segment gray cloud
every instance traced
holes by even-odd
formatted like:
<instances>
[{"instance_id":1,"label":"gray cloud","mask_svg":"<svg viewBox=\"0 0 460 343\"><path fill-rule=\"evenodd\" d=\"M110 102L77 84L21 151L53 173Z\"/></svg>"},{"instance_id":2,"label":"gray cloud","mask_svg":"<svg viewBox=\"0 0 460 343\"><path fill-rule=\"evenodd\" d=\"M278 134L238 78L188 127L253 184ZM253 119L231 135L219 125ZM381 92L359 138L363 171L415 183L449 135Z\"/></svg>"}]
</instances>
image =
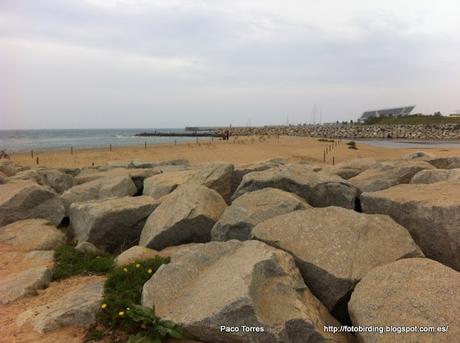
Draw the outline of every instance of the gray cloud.
<instances>
[{"instance_id":1,"label":"gray cloud","mask_svg":"<svg viewBox=\"0 0 460 343\"><path fill-rule=\"evenodd\" d=\"M454 19L460 11L455 1L441 25L439 15L423 1L406 12L393 0L393 6L383 8L363 7L360 0L348 2L354 11L343 13L326 6L315 15L313 6L302 7L301 2L287 1L283 11L277 11L276 2L265 2L249 7L237 1L168 1L141 2L137 5L102 1L98 7L95 2L46 0L41 1L3 0L0 4L0 49L5 52L0 55L0 128L71 127L180 127L187 125L263 124L284 122L287 113L293 123L310 121L313 103L323 107L324 116L329 121L353 119L367 108L417 103L419 111L430 112L437 110L450 113L460 107L455 90L460 86L460 40L452 30L460 26ZM288 8L297 4L300 8Z\"/></svg>"}]
</instances>

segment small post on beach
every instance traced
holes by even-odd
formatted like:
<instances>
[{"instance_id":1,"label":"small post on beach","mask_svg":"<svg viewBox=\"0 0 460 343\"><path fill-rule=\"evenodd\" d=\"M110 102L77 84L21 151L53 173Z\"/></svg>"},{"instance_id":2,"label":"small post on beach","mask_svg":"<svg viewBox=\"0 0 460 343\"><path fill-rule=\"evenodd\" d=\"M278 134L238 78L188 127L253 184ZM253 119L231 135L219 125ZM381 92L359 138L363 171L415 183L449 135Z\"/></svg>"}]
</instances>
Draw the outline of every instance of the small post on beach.
<instances>
[{"instance_id":1,"label":"small post on beach","mask_svg":"<svg viewBox=\"0 0 460 343\"><path fill-rule=\"evenodd\" d=\"M332 160L332 164L335 165L335 157L333 156Z\"/></svg>"},{"instance_id":2,"label":"small post on beach","mask_svg":"<svg viewBox=\"0 0 460 343\"><path fill-rule=\"evenodd\" d=\"M36 160L36 164L39 165L39 158L37 155Z\"/></svg>"},{"instance_id":3,"label":"small post on beach","mask_svg":"<svg viewBox=\"0 0 460 343\"><path fill-rule=\"evenodd\" d=\"M326 150L324 150L323 153L323 161L325 164L326 160Z\"/></svg>"},{"instance_id":4,"label":"small post on beach","mask_svg":"<svg viewBox=\"0 0 460 343\"><path fill-rule=\"evenodd\" d=\"M73 148L71 145L70 150L70 154L73 155Z\"/></svg>"},{"instance_id":5,"label":"small post on beach","mask_svg":"<svg viewBox=\"0 0 460 343\"><path fill-rule=\"evenodd\" d=\"M35 151L31 150L31 157L33 160L34 156L34 152Z\"/></svg>"},{"instance_id":6,"label":"small post on beach","mask_svg":"<svg viewBox=\"0 0 460 343\"><path fill-rule=\"evenodd\" d=\"M177 145L177 139L174 140L174 145Z\"/></svg>"},{"instance_id":7,"label":"small post on beach","mask_svg":"<svg viewBox=\"0 0 460 343\"><path fill-rule=\"evenodd\" d=\"M147 149L147 142L144 143L144 148Z\"/></svg>"},{"instance_id":8,"label":"small post on beach","mask_svg":"<svg viewBox=\"0 0 460 343\"><path fill-rule=\"evenodd\" d=\"M109 151L112 151L112 145L110 143L109 147Z\"/></svg>"}]
</instances>

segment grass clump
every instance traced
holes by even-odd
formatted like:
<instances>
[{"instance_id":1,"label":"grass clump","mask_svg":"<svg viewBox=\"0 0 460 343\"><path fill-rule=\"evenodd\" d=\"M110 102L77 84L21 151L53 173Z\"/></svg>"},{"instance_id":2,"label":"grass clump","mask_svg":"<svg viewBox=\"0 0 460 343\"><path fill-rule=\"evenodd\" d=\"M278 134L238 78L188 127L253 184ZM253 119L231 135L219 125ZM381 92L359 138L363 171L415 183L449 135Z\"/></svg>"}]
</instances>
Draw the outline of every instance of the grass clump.
<instances>
[{"instance_id":1,"label":"grass clump","mask_svg":"<svg viewBox=\"0 0 460 343\"><path fill-rule=\"evenodd\" d=\"M148 281L161 265L169 263L170 259L157 256L154 258L142 261L137 261L129 265L118 267L113 269L105 283L104 290L104 298L101 305L101 309L98 315L98 322L113 332L114 330L124 334L130 335L127 342L158 343L164 342L169 337L182 338L182 329L172 322L163 320L156 316L154 308L148 308L140 305L143 286Z\"/></svg>"},{"instance_id":2,"label":"grass clump","mask_svg":"<svg viewBox=\"0 0 460 343\"><path fill-rule=\"evenodd\" d=\"M58 280L70 277L70 276L84 274L82 275L99 274L104 274L110 272L113 268L113 257L109 254L98 254L94 253L77 251L73 245L66 244L61 246L56 249L54 254L55 266L53 270L53 280Z\"/></svg>"},{"instance_id":3,"label":"grass clump","mask_svg":"<svg viewBox=\"0 0 460 343\"><path fill-rule=\"evenodd\" d=\"M345 144L347 144L349 149L353 149L357 150L358 149L355 141L351 141L349 142Z\"/></svg>"}]
</instances>

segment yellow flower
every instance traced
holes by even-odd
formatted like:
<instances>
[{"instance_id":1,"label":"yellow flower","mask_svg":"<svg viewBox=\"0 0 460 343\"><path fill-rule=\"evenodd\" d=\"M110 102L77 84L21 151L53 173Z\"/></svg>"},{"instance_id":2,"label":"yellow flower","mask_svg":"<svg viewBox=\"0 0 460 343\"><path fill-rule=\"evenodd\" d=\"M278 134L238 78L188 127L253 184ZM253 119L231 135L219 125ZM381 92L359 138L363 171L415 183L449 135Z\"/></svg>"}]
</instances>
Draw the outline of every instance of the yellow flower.
<instances>
[{"instance_id":1,"label":"yellow flower","mask_svg":"<svg viewBox=\"0 0 460 343\"><path fill-rule=\"evenodd\" d=\"M147 271L150 275L152 273L152 269L148 269Z\"/></svg>"},{"instance_id":2,"label":"yellow flower","mask_svg":"<svg viewBox=\"0 0 460 343\"><path fill-rule=\"evenodd\" d=\"M105 303L101 305L102 310L103 309L107 308L107 303L106 305Z\"/></svg>"},{"instance_id":3,"label":"yellow flower","mask_svg":"<svg viewBox=\"0 0 460 343\"><path fill-rule=\"evenodd\" d=\"M128 272L128 269L127 268L123 268L124 273L125 272Z\"/></svg>"},{"instance_id":4,"label":"yellow flower","mask_svg":"<svg viewBox=\"0 0 460 343\"><path fill-rule=\"evenodd\" d=\"M129 311L131 309L128 307L125 309Z\"/></svg>"},{"instance_id":5,"label":"yellow flower","mask_svg":"<svg viewBox=\"0 0 460 343\"><path fill-rule=\"evenodd\" d=\"M139 268L141 265L140 264L136 264L136 268Z\"/></svg>"},{"instance_id":6,"label":"yellow flower","mask_svg":"<svg viewBox=\"0 0 460 343\"><path fill-rule=\"evenodd\" d=\"M120 311L118 314L120 316L122 316L126 313L124 311Z\"/></svg>"}]
</instances>

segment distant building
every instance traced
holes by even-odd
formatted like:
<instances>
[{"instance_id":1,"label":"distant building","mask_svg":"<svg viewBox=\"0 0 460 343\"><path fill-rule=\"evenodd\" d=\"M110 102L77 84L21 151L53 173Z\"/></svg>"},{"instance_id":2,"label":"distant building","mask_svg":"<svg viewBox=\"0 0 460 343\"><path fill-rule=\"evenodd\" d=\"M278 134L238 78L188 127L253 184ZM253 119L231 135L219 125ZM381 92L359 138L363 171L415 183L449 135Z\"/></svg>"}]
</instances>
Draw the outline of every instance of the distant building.
<instances>
[{"instance_id":1,"label":"distant building","mask_svg":"<svg viewBox=\"0 0 460 343\"><path fill-rule=\"evenodd\" d=\"M411 106L401 107L376 110L368 111L364 112L358 121L362 123L372 118L387 117L400 116L404 116L408 115L414 110L415 106L415 105Z\"/></svg>"}]
</instances>

